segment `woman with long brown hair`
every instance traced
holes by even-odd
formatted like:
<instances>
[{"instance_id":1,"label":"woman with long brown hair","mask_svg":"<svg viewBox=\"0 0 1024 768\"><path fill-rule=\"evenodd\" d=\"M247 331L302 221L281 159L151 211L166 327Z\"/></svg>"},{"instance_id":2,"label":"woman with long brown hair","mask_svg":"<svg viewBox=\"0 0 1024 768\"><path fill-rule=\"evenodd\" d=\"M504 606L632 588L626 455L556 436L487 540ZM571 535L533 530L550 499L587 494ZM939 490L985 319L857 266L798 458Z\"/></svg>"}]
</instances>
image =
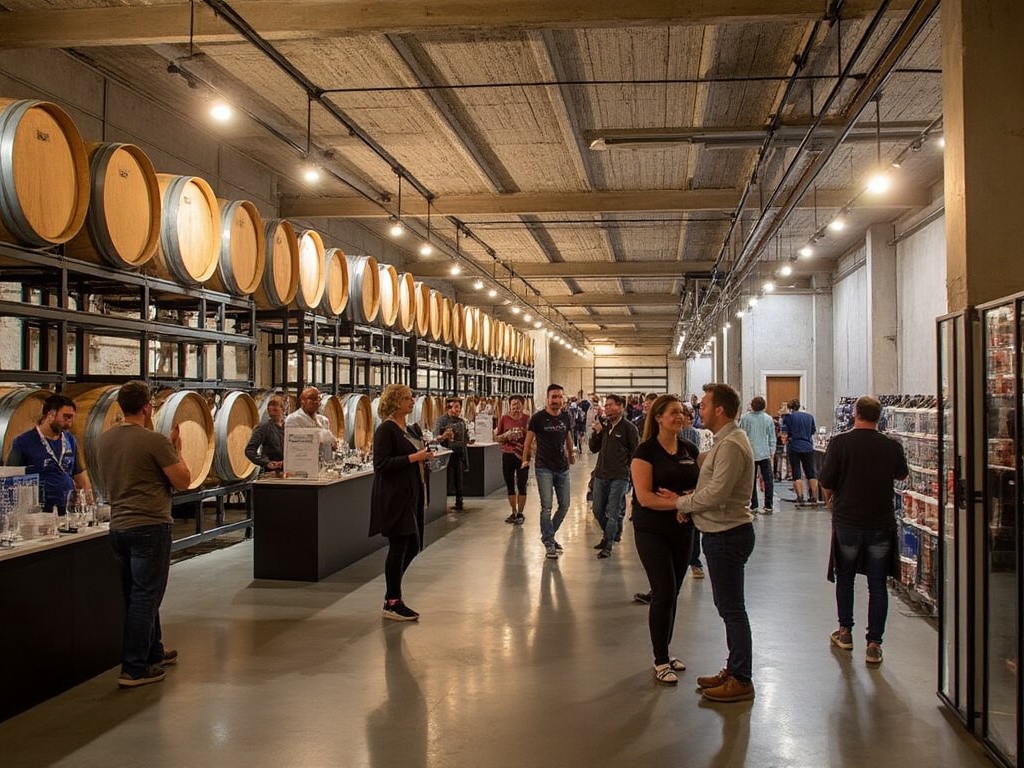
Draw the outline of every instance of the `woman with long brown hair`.
<instances>
[{"instance_id":1,"label":"woman with long brown hair","mask_svg":"<svg viewBox=\"0 0 1024 768\"><path fill-rule=\"evenodd\" d=\"M685 664L668 653L673 632L678 594L689 566L693 535L693 522L678 523L674 502L659 497L658 490L667 489L681 495L694 490L699 474L697 447L677 437L683 423L683 406L675 395L663 395L654 400L648 409L640 444L635 451L631 464L631 473L634 492L632 514L636 547L651 586L649 626L654 657L654 677L659 683L673 685L679 681L677 673L686 670Z\"/></svg>"}]
</instances>

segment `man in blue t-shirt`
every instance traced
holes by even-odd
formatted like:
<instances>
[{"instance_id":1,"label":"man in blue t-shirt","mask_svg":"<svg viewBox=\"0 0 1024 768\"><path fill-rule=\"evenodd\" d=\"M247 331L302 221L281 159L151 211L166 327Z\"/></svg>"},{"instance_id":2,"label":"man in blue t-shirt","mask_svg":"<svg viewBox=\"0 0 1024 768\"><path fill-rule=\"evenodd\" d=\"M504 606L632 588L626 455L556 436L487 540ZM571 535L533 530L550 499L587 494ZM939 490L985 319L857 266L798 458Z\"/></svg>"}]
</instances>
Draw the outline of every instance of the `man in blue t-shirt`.
<instances>
[{"instance_id":1,"label":"man in blue t-shirt","mask_svg":"<svg viewBox=\"0 0 1024 768\"><path fill-rule=\"evenodd\" d=\"M806 504L815 505L819 503L818 486L814 464L814 451L813 438L816 431L816 426L813 416L805 411L800 411L800 401L795 398L788 402L790 413L782 416L782 430L787 451L796 498L795 500L798 505ZM802 475L807 477L809 492L808 496L804 497Z\"/></svg>"},{"instance_id":2,"label":"man in blue t-shirt","mask_svg":"<svg viewBox=\"0 0 1024 768\"><path fill-rule=\"evenodd\" d=\"M571 421L569 415L563 412L564 392L560 384L550 384L547 390L545 408L533 414L529 422L524 443L522 468L528 468L532 449L536 443L535 474L540 502L540 531L547 558L556 560L563 548L554 538L568 510L570 498L569 467L575 460ZM551 514L553 492L557 496L558 506L553 518Z\"/></svg>"},{"instance_id":3,"label":"man in blue t-shirt","mask_svg":"<svg viewBox=\"0 0 1024 768\"><path fill-rule=\"evenodd\" d=\"M65 395L53 394L44 401L42 415L36 426L15 438L7 460L8 466L25 466L27 473L38 473L40 480L40 499L43 510L49 511L55 506L61 516L65 514L69 491L76 489L91 489L89 478L79 459L77 442L70 430L76 411L75 401Z\"/></svg>"}]
</instances>

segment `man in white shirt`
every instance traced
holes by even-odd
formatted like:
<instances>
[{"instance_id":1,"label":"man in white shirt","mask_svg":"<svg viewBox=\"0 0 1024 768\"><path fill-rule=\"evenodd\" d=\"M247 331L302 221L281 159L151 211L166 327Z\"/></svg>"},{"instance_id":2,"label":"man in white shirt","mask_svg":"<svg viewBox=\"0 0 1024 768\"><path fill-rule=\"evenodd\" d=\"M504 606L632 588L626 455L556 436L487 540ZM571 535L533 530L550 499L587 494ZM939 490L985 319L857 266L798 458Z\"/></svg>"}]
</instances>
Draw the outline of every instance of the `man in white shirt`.
<instances>
[{"instance_id":1,"label":"man in white shirt","mask_svg":"<svg viewBox=\"0 0 1024 768\"><path fill-rule=\"evenodd\" d=\"M308 387L301 391L299 400L300 408L285 419L285 430L295 427L308 428L317 428L321 429L319 453L321 462L326 462L331 460L334 450L337 446L337 439L331 431L327 417L319 413L321 398L321 392L315 387Z\"/></svg>"}]
</instances>

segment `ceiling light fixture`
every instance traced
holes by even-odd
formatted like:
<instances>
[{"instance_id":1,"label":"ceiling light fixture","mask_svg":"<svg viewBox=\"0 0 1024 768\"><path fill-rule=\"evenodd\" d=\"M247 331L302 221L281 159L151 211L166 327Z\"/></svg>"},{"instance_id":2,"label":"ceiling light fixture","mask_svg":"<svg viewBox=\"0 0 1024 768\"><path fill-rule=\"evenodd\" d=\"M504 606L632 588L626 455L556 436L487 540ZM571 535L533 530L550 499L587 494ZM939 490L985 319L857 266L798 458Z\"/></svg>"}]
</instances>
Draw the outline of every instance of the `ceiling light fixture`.
<instances>
[{"instance_id":1,"label":"ceiling light fixture","mask_svg":"<svg viewBox=\"0 0 1024 768\"><path fill-rule=\"evenodd\" d=\"M745 312L741 309L736 312L736 315L735 315L737 319L741 319L745 316Z\"/></svg>"},{"instance_id":2,"label":"ceiling light fixture","mask_svg":"<svg viewBox=\"0 0 1024 768\"><path fill-rule=\"evenodd\" d=\"M828 226L829 229L834 232L842 232L845 228L845 221L841 218L837 217L830 222Z\"/></svg>"},{"instance_id":3,"label":"ceiling light fixture","mask_svg":"<svg viewBox=\"0 0 1024 768\"><path fill-rule=\"evenodd\" d=\"M868 192L875 195L879 195L883 194L889 190L892 182L887 172L883 171L881 152L880 104L881 95L880 94L875 97L876 112L876 168L879 170L871 176L869 180L866 188Z\"/></svg>"},{"instance_id":4,"label":"ceiling light fixture","mask_svg":"<svg viewBox=\"0 0 1024 768\"><path fill-rule=\"evenodd\" d=\"M759 300L755 297L750 297L748 300L748 307L752 308L757 305L758 301Z\"/></svg>"},{"instance_id":5,"label":"ceiling light fixture","mask_svg":"<svg viewBox=\"0 0 1024 768\"><path fill-rule=\"evenodd\" d=\"M722 330L725 331L731 329L731 323L727 321L723 326Z\"/></svg>"},{"instance_id":6,"label":"ceiling light fixture","mask_svg":"<svg viewBox=\"0 0 1024 768\"><path fill-rule=\"evenodd\" d=\"M770 293L774 292L776 287L773 281L767 281L763 284L762 288L765 293Z\"/></svg>"},{"instance_id":7,"label":"ceiling light fixture","mask_svg":"<svg viewBox=\"0 0 1024 768\"><path fill-rule=\"evenodd\" d=\"M814 252L813 248L809 245L805 245L798 251L799 255L805 258L809 258L813 256Z\"/></svg>"},{"instance_id":8,"label":"ceiling light fixture","mask_svg":"<svg viewBox=\"0 0 1024 768\"><path fill-rule=\"evenodd\" d=\"M480 279L476 279L473 284L473 288L476 290L482 290L484 286L484 282Z\"/></svg>"},{"instance_id":9,"label":"ceiling light fixture","mask_svg":"<svg viewBox=\"0 0 1024 768\"><path fill-rule=\"evenodd\" d=\"M218 122L223 123L230 121L233 115L233 110L231 106L225 102L219 101L213 104L210 109L210 114L213 119Z\"/></svg>"},{"instance_id":10,"label":"ceiling light fixture","mask_svg":"<svg viewBox=\"0 0 1024 768\"><path fill-rule=\"evenodd\" d=\"M404 234L405 230L403 225L400 219L394 219L390 227L389 232L392 238L399 238Z\"/></svg>"},{"instance_id":11,"label":"ceiling light fixture","mask_svg":"<svg viewBox=\"0 0 1024 768\"><path fill-rule=\"evenodd\" d=\"M872 175L869 180L866 187L867 191L874 195L881 195L886 193L892 187L892 180L888 173L883 172L879 172Z\"/></svg>"},{"instance_id":12,"label":"ceiling light fixture","mask_svg":"<svg viewBox=\"0 0 1024 768\"><path fill-rule=\"evenodd\" d=\"M426 240L421 245L419 249L420 254L425 257L430 256L433 252L433 247L431 243L431 200L427 197L427 223Z\"/></svg>"},{"instance_id":13,"label":"ceiling light fixture","mask_svg":"<svg viewBox=\"0 0 1024 768\"><path fill-rule=\"evenodd\" d=\"M785 264L780 268L779 273L782 277L787 277L793 274L793 268L789 264Z\"/></svg>"},{"instance_id":14,"label":"ceiling light fixture","mask_svg":"<svg viewBox=\"0 0 1024 768\"><path fill-rule=\"evenodd\" d=\"M553 338L555 336L555 332L553 330L549 329L547 332L547 334L549 338Z\"/></svg>"},{"instance_id":15,"label":"ceiling light fixture","mask_svg":"<svg viewBox=\"0 0 1024 768\"><path fill-rule=\"evenodd\" d=\"M398 177L397 210L397 214L390 229L390 235L394 238L401 237L405 231L402 221L402 176L399 172Z\"/></svg>"},{"instance_id":16,"label":"ceiling light fixture","mask_svg":"<svg viewBox=\"0 0 1024 768\"><path fill-rule=\"evenodd\" d=\"M534 328L538 329L542 328L543 324L542 321L538 320L534 322Z\"/></svg>"},{"instance_id":17,"label":"ceiling light fixture","mask_svg":"<svg viewBox=\"0 0 1024 768\"><path fill-rule=\"evenodd\" d=\"M488 291L487 295L491 298L495 298L497 295L497 290L492 288Z\"/></svg>"},{"instance_id":18,"label":"ceiling light fixture","mask_svg":"<svg viewBox=\"0 0 1024 768\"><path fill-rule=\"evenodd\" d=\"M513 306L511 310L512 313L517 315L520 314L521 310L519 306Z\"/></svg>"},{"instance_id":19,"label":"ceiling light fixture","mask_svg":"<svg viewBox=\"0 0 1024 768\"><path fill-rule=\"evenodd\" d=\"M532 318L533 319L531 314L527 313L528 314L525 314L523 318L524 322L528 323L532 322Z\"/></svg>"},{"instance_id":20,"label":"ceiling light fixture","mask_svg":"<svg viewBox=\"0 0 1024 768\"><path fill-rule=\"evenodd\" d=\"M321 173L318 167L314 166L307 166L303 173L303 179L310 184L315 184L319 182L321 178Z\"/></svg>"},{"instance_id":21,"label":"ceiling light fixture","mask_svg":"<svg viewBox=\"0 0 1024 768\"><path fill-rule=\"evenodd\" d=\"M452 276L458 276L462 271L462 267L456 263L451 266L449 271Z\"/></svg>"}]
</instances>

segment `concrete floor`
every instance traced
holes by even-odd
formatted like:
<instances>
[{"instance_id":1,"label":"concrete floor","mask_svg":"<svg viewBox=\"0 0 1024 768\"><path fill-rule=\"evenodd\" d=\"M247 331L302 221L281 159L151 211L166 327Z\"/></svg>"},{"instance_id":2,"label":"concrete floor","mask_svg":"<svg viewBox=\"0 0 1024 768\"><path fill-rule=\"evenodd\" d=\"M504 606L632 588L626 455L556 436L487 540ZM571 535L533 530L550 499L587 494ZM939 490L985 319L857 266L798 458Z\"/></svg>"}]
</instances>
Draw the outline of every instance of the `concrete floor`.
<instances>
[{"instance_id":1,"label":"concrete floor","mask_svg":"<svg viewBox=\"0 0 1024 768\"><path fill-rule=\"evenodd\" d=\"M382 621L382 551L318 584L253 582L251 541L174 565L163 613L165 637L182 655L165 682L130 691L117 690L115 669L0 726L0 766L33 766L431 766L730 766L785 767L860 766L990 766L978 745L948 718L935 695L936 631L898 600L891 601L884 665L870 670L863 662L864 586L858 584L856 646L852 655L829 645L835 614L832 586L824 578L830 520L826 514L777 503L775 516L755 521L758 540L748 571L747 600L754 632L756 701L729 705L708 705L695 692L694 676L716 672L725 658L724 630L712 604L710 582L687 580L682 591L673 651L690 666L677 688L654 684L645 609L629 598L647 586L628 530L611 560L597 560L591 547L600 536L583 500L590 457L573 469L573 505L558 538L567 550L559 561L545 561L538 534L536 491L531 481L526 527L504 525L505 499L468 500L468 510L429 526L430 545L412 565L405 582L406 601L424 615L417 625Z\"/></svg>"}]
</instances>

